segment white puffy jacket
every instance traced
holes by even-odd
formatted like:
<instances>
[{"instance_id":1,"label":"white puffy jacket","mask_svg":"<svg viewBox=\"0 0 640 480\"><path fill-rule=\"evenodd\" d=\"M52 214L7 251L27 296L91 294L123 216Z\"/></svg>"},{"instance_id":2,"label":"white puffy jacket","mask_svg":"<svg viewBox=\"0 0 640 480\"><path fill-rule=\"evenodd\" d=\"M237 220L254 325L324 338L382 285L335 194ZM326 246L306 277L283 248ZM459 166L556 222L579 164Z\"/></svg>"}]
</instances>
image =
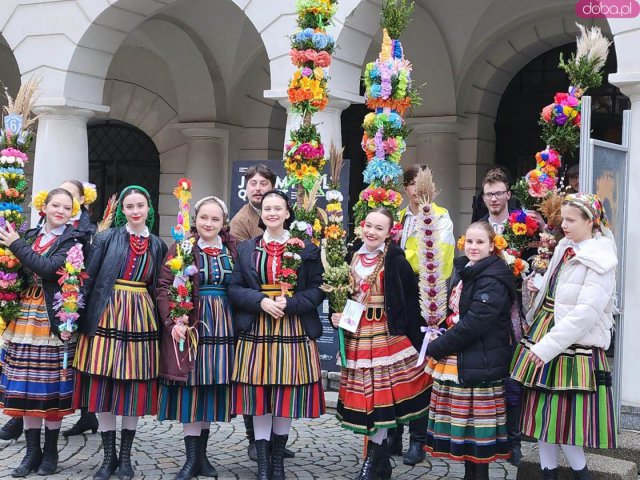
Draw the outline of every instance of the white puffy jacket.
<instances>
[{"instance_id":1,"label":"white puffy jacket","mask_svg":"<svg viewBox=\"0 0 640 480\"><path fill-rule=\"evenodd\" d=\"M554 327L531 349L537 356L547 363L573 344L608 348L611 340L611 330L614 324L613 315L615 300L615 268L618 262L614 242L608 238L598 234L598 236L581 242L575 250L577 254L568 261L560 273L556 290L554 308ZM565 238L558 243L543 281L543 286L535 298L531 307L527 313L527 321L531 325L535 313L543 302L551 274L562 260L564 253L573 244Z\"/></svg>"}]
</instances>

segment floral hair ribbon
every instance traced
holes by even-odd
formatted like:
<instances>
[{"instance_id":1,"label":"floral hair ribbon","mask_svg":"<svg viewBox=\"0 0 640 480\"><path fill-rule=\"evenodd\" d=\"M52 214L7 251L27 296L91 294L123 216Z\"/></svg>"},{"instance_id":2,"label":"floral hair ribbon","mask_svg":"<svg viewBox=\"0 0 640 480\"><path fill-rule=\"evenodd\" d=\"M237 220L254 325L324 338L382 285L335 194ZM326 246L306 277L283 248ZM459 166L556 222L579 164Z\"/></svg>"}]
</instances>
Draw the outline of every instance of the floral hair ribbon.
<instances>
[{"instance_id":1,"label":"floral hair ribbon","mask_svg":"<svg viewBox=\"0 0 640 480\"><path fill-rule=\"evenodd\" d=\"M95 184L87 182L83 182L84 197L84 201L83 206L87 206L95 202L97 198L97 190Z\"/></svg>"},{"instance_id":2,"label":"floral hair ribbon","mask_svg":"<svg viewBox=\"0 0 640 480\"><path fill-rule=\"evenodd\" d=\"M496 234L494 238L493 244L497 254L504 250L508 247L508 243L502 235ZM464 251L465 242L466 242L466 235L461 235L456 242L456 246L459 250Z\"/></svg>"},{"instance_id":3,"label":"floral hair ribbon","mask_svg":"<svg viewBox=\"0 0 640 480\"><path fill-rule=\"evenodd\" d=\"M609 223L602 203L598 196L594 194L584 193L577 193L575 194L570 194L565 197L565 202L579 209L587 215L589 219L593 221L595 225L599 228L602 226L609 228Z\"/></svg>"}]
</instances>

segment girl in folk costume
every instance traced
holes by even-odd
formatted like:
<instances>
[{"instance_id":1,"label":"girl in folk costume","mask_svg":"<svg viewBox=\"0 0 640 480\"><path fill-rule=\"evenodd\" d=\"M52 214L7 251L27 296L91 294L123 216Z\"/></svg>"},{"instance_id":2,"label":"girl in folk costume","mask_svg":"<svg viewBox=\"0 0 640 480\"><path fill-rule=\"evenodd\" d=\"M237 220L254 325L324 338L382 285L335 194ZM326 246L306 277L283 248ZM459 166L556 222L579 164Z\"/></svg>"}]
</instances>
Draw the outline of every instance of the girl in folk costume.
<instances>
[{"instance_id":1,"label":"girl in folk costume","mask_svg":"<svg viewBox=\"0 0 640 480\"><path fill-rule=\"evenodd\" d=\"M64 353L66 348L72 363L76 342L75 336L66 331L60 331L54 306L56 294L60 292L58 270L65 265L68 251L76 244L83 242L83 234L66 223L80 208L68 191L58 188L47 193L43 208L46 220L42 226L28 231L22 240L8 222L0 230L0 244L8 248L21 261L26 288L21 294L20 315L9 324L3 335L4 346L0 354L2 365L2 375L0 379L0 407L4 408L4 413L16 417L23 416L27 446L26 454L20 465L11 474L15 477L24 477L32 471L37 471L39 475L51 475L55 473L58 459L57 444L62 417L73 413L72 398L74 376L72 368L64 368ZM45 423L44 450L40 444L42 419Z\"/></svg>"},{"instance_id":2,"label":"girl in folk costume","mask_svg":"<svg viewBox=\"0 0 640 480\"><path fill-rule=\"evenodd\" d=\"M131 479L134 474L130 459L131 449L139 416L157 414L157 391L159 336L153 294L167 249L164 243L149 231L154 221L154 213L148 191L140 186L128 186L120 193L115 218L115 227L95 235L87 264L89 279L86 284L88 299L76 356L77 380L73 403L77 407L88 407L88 411L97 413L103 442L104 458L102 465L94 475L94 479L108 479L118 467L119 479ZM119 457L115 455L116 416L123 416Z\"/></svg>"},{"instance_id":3,"label":"girl in folk costume","mask_svg":"<svg viewBox=\"0 0 640 480\"><path fill-rule=\"evenodd\" d=\"M615 268L617 264L616 248L601 202L597 196L589 194L567 195L561 209L562 227L565 237L557 244L540 289L536 289L531 279L526 283L527 290L535 295L527 313L527 320L531 325L529 332L517 346L512 365L512 378L522 383L524 387L520 419L523 433L537 439L542 471L544 479L557 479L558 445L562 447L576 479L590 479L583 448L616 448L616 428L612 390L612 379L605 353L610 344L615 300Z\"/></svg>"},{"instance_id":4,"label":"girl in folk costume","mask_svg":"<svg viewBox=\"0 0 640 480\"><path fill-rule=\"evenodd\" d=\"M77 180L66 180L60 186L60 188L67 190L79 204L78 213L69 219L68 223L78 230L85 234L83 241L85 253L91 242L91 237L95 234L96 228L95 224L92 224L85 206L91 203L95 198L95 190L90 194L85 197L84 187L83 183ZM97 431L97 420L94 415L83 410L80 418L71 430L62 431L62 435L66 437L70 435L81 434L85 431L90 430L94 433ZM14 417L6 423L0 431L0 439L7 440L18 439L23 431L23 421L21 417ZM42 217L39 223L41 229L46 219L43 212L41 212Z\"/></svg>"},{"instance_id":5,"label":"girl in folk costume","mask_svg":"<svg viewBox=\"0 0 640 480\"><path fill-rule=\"evenodd\" d=\"M159 276L157 292L158 311L163 325L160 365L159 420L171 419L182 422L187 460L177 475L176 480L187 479L197 476L217 477L217 473L206 456L211 421L229 422L231 418L232 390L231 381L231 370L234 358L234 335L232 314L227 295L227 286L230 280L236 254L236 243L225 228L228 218L226 203L214 196L208 196L195 203L195 229L197 233L192 253L197 271L192 277L192 300L195 306L188 316L175 320L171 317L170 292L175 276L167 264L176 254L176 245L170 248ZM186 344L182 351L178 351L177 346L181 340ZM190 345L191 340L197 340L197 345ZM193 337L189 330L197 332L197 336Z\"/></svg>"},{"instance_id":6,"label":"girl in folk costume","mask_svg":"<svg viewBox=\"0 0 640 480\"><path fill-rule=\"evenodd\" d=\"M241 243L238 249L238 257L227 292L233 305L238 334L232 379L236 384L234 414L253 415L258 461L258 479L263 480L280 480L285 478L283 463L284 451L293 418L318 418L325 410L318 349L315 340L323 332L317 309L325 296L320 289L323 271L319 249L309 241L305 241L300 256L301 265L297 270L297 283L293 292L288 292L278 283L281 272L282 259L288 242L303 242L299 239L291 238L288 228L294 217L285 194L274 189L263 195L261 205L261 221L265 234Z\"/></svg>"},{"instance_id":7,"label":"girl in folk costume","mask_svg":"<svg viewBox=\"0 0 640 480\"><path fill-rule=\"evenodd\" d=\"M449 302L453 315L448 318L449 330L428 343L426 354L431 358L426 368L434 377L429 414L426 449L433 457L444 457L465 462L465 479L489 479L487 463L510 457L507 435L505 390L503 380L508 373L512 350L511 305L517 300L514 275L499 254L504 239L497 237L489 222L479 221L469 226L464 237L464 256L455 260L456 274Z\"/></svg>"},{"instance_id":8,"label":"girl in folk costume","mask_svg":"<svg viewBox=\"0 0 640 480\"><path fill-rule=\"evenodd\" d=\"M394 222L392 213L386 208L376 208L366 216L361 239L350 254L352 287L352 298L364 308L355 333L345 332L346 365L342 365L337 415L344 428L369 436L367 455L358 478L362 480L391 478L392 470L387 448L387 430L427 415L430 378L417 366L418 352L422 339L421 326L423 322L420 312L417 279L401 248L390 241L390 232ZM331 319L335 328L339 325L343 313L333 313Z\"/></svg>"}]
</instances>

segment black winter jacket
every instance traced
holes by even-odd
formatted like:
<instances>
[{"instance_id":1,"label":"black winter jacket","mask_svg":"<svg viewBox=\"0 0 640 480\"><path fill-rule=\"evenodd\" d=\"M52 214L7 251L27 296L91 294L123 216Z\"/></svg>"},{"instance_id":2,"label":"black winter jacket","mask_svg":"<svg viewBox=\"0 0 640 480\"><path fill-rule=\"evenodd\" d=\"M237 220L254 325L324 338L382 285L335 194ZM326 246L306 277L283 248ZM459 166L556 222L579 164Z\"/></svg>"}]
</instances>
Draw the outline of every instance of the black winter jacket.
<instances>
[{"instance_id":1,"label":"black winter jacket","mask_svg":"<svg viewBox=\"0 0 640 480\"><path fill-rule=\"evenodd\" d=\"M234 317L237 331L248 331L254 322L262 311L260 303L267 295L261 292L261 283L254 265L254 258L256 246L262 239L262 235L240 243L238 250L238 255L227 291L230 301L235 308ZM312 243L306 240L305 247L300 254L302 258L302 264L298 271L297 285L292 296L287 298L287 305L284 311L287 314L294 314L299 316L308 337L313 340L317 339L322 333L322 327L317 309L324 299L324 293L319 289L323 282L322 276L324 272L320 258L320 250Z\"/></svg>"},{"instance_id":2,"label":"black winter jacket","mask_svg":"<svg viewBox=\"0 0 640 480\"><path fill-rule=\"evenodd\" d=\"M22 275L26 276L31 271L41 277L51 331L59 336L58 322L56 320L56 311L53 307L55 294L60 291L61 287L58 283L59 276L56 271L65 264L67 253L75 243L83 244L85 237L84 233L78 231L69 225L64 231L49 250L45 256L40 255L32 250L32 245L41 229L38 227L27 231L24 237L13 242L9 248L20 261L23 268Z\"/></svg>"},{"instance_id":3,"label":"black winter jacket","mask_svg":"<svg viewBox=\"0 0 640 480\"><path fill-rule=\"evenodd\" d=\"M384 262L384 297L385 309L390 335L406 335L418 352L421 347L423 336L421 328L425 323L420 313L419 292L417 278L402 249L396 244L392 242L389 246ZM357 240L347 255L347 262L351 263L353 256L362 245L362 241Z\"/></svg>"},{"instance_id":4,"label":"black winter jacket","mask_svg":"<svg viewBox=\"0 0 640 480\"><path fill-rule=\"evenodd\" d=\"M467 257L459 257L454 262L456 269L460 269L459 276L453 281L455 286L461 278L463 285L460 301L460 319L456 325L428 345L427 354L438 360L452 354L457 354L459 380L463 383L473 383L499 380L508 376L512 353L511 305L516 299L515 277L502 259L493 255L467 268L463 268L469 261Z\"/></svg>"},{"instance_id":5,"label":"black winter jacket","mask_svg":"<svg viewBox=\"0 0 640 480\"><path fill-rule=\"evenodd\" d=\"M129 246L129 236L125 226L113 228L98 233L94 238L90 251L89 257L86 263L88 278L83 288L86 300L85 314L79 324L82 333L91 336L95 335L99 321L110 299L116 281L126 259ZM168 248L161 239L151 233L149 247L153 259L154 271L152 283L146 287L151 296L155 299L155 289L158 277Z\"/></svg>"}]
</instances>

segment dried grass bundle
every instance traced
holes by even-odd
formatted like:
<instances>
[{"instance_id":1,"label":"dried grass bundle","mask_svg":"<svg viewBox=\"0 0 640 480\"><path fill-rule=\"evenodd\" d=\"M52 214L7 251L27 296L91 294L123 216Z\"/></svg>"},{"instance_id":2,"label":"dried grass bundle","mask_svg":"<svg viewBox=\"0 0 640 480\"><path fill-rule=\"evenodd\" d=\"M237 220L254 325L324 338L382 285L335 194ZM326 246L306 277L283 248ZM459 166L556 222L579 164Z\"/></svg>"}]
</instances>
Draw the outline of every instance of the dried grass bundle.
<instances>
[{"instance_id":1,"label":"dried grass bundle","mask_svg":"<svg viewBox=\"0 0 640 480\"><path fill-rule=\"evenodd\" d=\"M594 69L597 71L604 67L609 51L611 43L607 38L603 36L599 27L595 26L588 29L583 25L576 23L581 35L577 39L577 44L576 59L578 60L582 57L586 57L589 61L593 62Z\"/></svg>"},{"instance_id":2,"label":"dried grass bundle","mask_svg":"<svg viewBox=\"0 0 640 480\"><path fill-rule=\"evenodd\" d=\"M429 167L425 167L420 169L415 179L417 195L421 198L421 204L429 204L433 202L439 193L433 180L433 174Z\"/></svg>"},{"instance_id":3,"label":"dried grass bundle","mask_svg":"<svg viewBox=\"0 0 640 480\"><path fill-rule=\"evenodd\" d=\"M564 197L556 192L553 192L542 201L539 208L540 213L545 217L548 225L555 229L561 225L561 207L564 200Z\"/></svg>"},{"instance_id":4,"label":"dried grass bundle","mask_svg":"<svg viewBox=\"0 0 640 480\"><path fill-rule=\"evenodd\" d=\"M32 76L28 81L22 84L14 100L5 87L5 95L7 99L7 104L4 108L5 114L16 114L22 116L23 122L23 129L27 129L36 122L39 116L31 116L32 109L38 97L38 90L41 79L38 77Z\"/></svg>"},{"instance_id":5,"label":"dried grass bundle","mask_svg":"<svg viewBox=\"0 0 640 480\"><path fill-rule=\"evenodd\" d=\"M330 164L330 183L334 186L339 185L341 171L344 165L343 152L345 148L339 148L335 146L332 141L330 148L329 162Z\"/></svg>"}]
</instances>

